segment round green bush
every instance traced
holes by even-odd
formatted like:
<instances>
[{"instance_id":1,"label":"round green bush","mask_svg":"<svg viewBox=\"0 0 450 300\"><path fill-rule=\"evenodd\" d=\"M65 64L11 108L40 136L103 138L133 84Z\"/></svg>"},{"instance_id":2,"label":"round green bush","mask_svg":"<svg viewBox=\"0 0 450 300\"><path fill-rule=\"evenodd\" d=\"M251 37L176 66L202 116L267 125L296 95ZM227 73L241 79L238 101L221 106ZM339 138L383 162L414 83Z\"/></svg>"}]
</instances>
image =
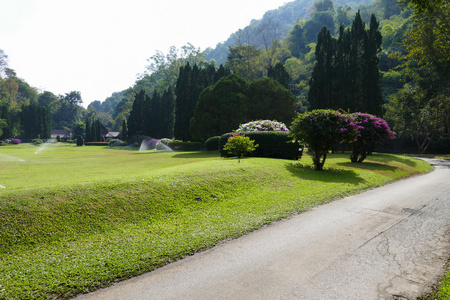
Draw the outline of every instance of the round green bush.
<instances>
[{"instance_id":1,"label":"round green bush","mask_svg":"<svg viewBox=\"0 0 450 300\"><path fill-rule=\"evenodd\" d=\"M215 137L211 137L205 141L204 146L207 151L210 151L219 150L219 146L220 136L213 136Z\"/></svg>"}]
</instances>

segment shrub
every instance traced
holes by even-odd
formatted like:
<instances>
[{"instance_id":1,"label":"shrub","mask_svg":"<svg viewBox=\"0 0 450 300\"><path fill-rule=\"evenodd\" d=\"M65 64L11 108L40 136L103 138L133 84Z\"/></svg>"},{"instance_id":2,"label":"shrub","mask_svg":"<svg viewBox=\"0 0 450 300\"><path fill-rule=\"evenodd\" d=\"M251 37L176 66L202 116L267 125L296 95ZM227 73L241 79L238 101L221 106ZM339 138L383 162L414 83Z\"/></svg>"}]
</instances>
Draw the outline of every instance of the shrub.
<instances>
[{"instance_id":1,"label":"shrub","mask_svg":"<svg viewBox=\"0 0 450 300\"><path fill-rule=\"evenodd\" d=\"M83 136L78 136L76 141L76 145L79 146L83 146L84 142L83 138L81 137Z\"/></svg>"},{"instance_id":2,"label":"shrub","mask_svg":"<svg viewBox=\"0 0 450 300\"><path fill-rule=\"evenodd\" d=\"M389 127L385 120L373 115L365 113L358 113L360 112L352 114L354 122L358 127L359 131L357 137L353 140L352 145L352 153L350 157L352 162L363 162L367 155L369 150L370 145L377 147L395 138L395 132L392 132Z\"/></svg>"},{"instance_id":3,"label":"shrub","mask_svg":"<svg viewBox=\"0 0 450 300\"><path fill-rule=\"evenodd\" d=\"M109 146L108 142L88 142L84 143L85 145L86 146ZM77 146L78 144L78 138L77 140Z\"/></svg>"},{"instance_id":4,"label":"shrub","mask_svg":"<svg viewBox=\"0 0 450 300\"><path fill-rule=\"evenodd\" d=\"M13 144L19 144L23 142L19 139L15 138L16 139L12 139L11 142Z\"/></svg>"},{"instance_id":5,"label":"shrub","mask_svg":"<svg viewBox=\"0 0 450 300\"><path fill-rule=\"evenodd\" d=\"M40 145L44 142L40 139L33 139L32 142L34 145Z\"/></svg>"},{"instance_id":6,"label":"shrub","mask_svg":"<svg viewBox=\"0 0 450 300\"><path fill-rule=\"evenodd\" d=\"M127 143L122 141L118 139L111 139L110 141L109 139L108 145L109 147L126 146L127 144ZM87 142L86 145L88 144Z\"/></svg>"},{"instance_id":7,"label":"shrub","mask_svg":"<svg viewBox=\"0 0 450 300\"><path fill-rule=\"evenodd\" d=\"M238 157L239 163L241 157L247 156L252 152L256 150L256 149L259 145L255 144L254 145L255 141L244 135L240 135L236 133L235 133L227 138L227 142L223 148L226 152L232 156Z\"/></svg>"},{"instance_id":8,"label":"shrub","mask_svg":"<svg viewBox=\"0 0 450 300\"><path fill-rule=\"evenodd\" d=\"M56 138L57 142L61 142L61 138L60 135L56 135L58 136Z\"/></svg>"},{"instance_id":9,"label":"shrub","mask_svg":"<svg viewBox=\"0 0 450 300\"><path fill-rule=\"evenodd\" d=\"M201 142L189 142L175 141L171 141L173 142L169 142L168 145L171 149L179 151L198 151L203 149L202 144Z\"/></svg>"},{"instance_id":10,"label":"shrub","mask_svg":"<svg viewBox=\"0 0 450 300\"><path fill-rule=\"evenodd\" d=\"M256 120L258 121L254 121L243 124L242 123L236 131L236 132L240 133L254 131L283 131L288 132L289 130L285 124L281 122L277 122L276 120L270 121L272 120Z\"/></svg>"},{"instance_id":11,"label":"shrub","mask_svg":"<svg viewBox=\"0 0 450 300\"><path fill-rule=\"evenodd\" d=\"M328 153L335 144L346 141L353 141L357 135L359 127L353 121L353 116L332 110L318 109L298 115L291 125L291 133L290 135L294 141L298 141L306 144L313 154L313 161L316 172L322 170Z\"/></svg>"},{"instance_id":12,"label":"shrub","mask_svg":"<svg viewBox=\"0 0 450 300\"><path fill-rule=\"evenodd\" d=\"M259 131L254 132L245 132L246 136L255 141L260 146L250 156L286 159L292 159L296 160L302 157L303 148L298 141L293 142L288 132L278 131ZM226 142L228 137L234 133L228 133L221 136L219 143L219 146L221 150L221 156L227 156L227 152L222 149Z\"/></svg>"},{"instance_id":13,"label":"shrub","mask_svg":"<svg viewBox=\"0 0 450 300\"><path fill-rule=\"evenodd\" d=\"M210 151L219 150L219 146L220 136L213 136L215 137L210 137L210 138L206 140L204 144L205 150Z\"/></svg>"}]
</instances>

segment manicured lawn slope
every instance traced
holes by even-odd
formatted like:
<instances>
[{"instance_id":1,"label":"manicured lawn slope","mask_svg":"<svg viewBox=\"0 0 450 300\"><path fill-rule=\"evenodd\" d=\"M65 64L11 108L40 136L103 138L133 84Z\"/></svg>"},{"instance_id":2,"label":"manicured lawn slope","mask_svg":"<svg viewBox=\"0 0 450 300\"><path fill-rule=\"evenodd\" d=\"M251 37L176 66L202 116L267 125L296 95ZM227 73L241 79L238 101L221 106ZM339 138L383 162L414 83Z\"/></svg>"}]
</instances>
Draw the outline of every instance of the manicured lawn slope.
<instances>
[{"instance_id":1,"label":"manicured lawn slope","mask_svg":"<svg viewBox=\"0 0 450 300\"><path fill-rule=\"evenodd\" d=\"M306 155L299 161L252 158L240 160L219 158L217 153L159 153L155 152L141 153L129 150L116 150L94 147L58 146L46 149L50 153L44 163L35 158L32 146L26 146L9 153L0 146L0 184L7 188L0 191L0 299L45 299L53 296L68 297L109 285L118 279L128 278L156 268L175 260L213 246L223 240L237 237L271 222L305 211L314 206L413 174L429 171L430 167L422 161L402 156L375 154L362 164L350 164L347 154L331 154L324 172L312 171L311 158ZM1 153L28 161L1 160ZM38 168L46 180L34 177L39 173Z\"/></svg>"}]
</instances>

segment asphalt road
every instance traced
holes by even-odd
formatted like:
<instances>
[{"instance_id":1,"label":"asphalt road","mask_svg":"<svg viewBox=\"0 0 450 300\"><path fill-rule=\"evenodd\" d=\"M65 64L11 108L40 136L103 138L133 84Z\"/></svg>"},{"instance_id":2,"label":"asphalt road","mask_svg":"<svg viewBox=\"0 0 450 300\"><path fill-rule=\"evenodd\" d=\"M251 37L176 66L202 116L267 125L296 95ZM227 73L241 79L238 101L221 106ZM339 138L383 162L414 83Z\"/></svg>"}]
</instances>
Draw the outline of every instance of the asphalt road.
<instances>
[{"instance_id":1,"label":"asphalt road","mask_svg":"<svg viewBox=\"0 0 450 300\"><path fill-rule=\"evenodd\" d=\"M321 206L287 220L275 223L238 239L221 244L210 250L197 254L154 271L90 294L79 296L77 300L168 299L370 299L414 299L419 295L428 291L444 272L447 260L450 256L450 161L428 160L437 168L433 172L398 182Z\"/></svg>"}]
</instances>

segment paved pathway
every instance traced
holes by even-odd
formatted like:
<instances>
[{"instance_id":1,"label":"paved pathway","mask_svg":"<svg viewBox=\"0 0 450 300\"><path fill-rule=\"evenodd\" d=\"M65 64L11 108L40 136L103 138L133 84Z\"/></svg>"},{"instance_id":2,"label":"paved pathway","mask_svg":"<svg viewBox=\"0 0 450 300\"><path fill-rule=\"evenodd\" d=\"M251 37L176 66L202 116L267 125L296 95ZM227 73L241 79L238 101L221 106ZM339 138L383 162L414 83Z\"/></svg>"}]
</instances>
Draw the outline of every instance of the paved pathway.
<instances>
[{"instance_id":1,"label":"paved pathway","mask_svg":"<svg viewBox=\"0 0 450 300\"><path fill-rule=\"evenodd\" d=\"M287 220L270 225L236 240L221 244L210 250L197 254L154 271L90 294L80 296L78 300L160 299L374 299L411 299L428 290L443 272L450 253L450 167L449 161L429 160L437 169L431 173L404 180L321 206Z\"/></svg>"}]
</instances>

